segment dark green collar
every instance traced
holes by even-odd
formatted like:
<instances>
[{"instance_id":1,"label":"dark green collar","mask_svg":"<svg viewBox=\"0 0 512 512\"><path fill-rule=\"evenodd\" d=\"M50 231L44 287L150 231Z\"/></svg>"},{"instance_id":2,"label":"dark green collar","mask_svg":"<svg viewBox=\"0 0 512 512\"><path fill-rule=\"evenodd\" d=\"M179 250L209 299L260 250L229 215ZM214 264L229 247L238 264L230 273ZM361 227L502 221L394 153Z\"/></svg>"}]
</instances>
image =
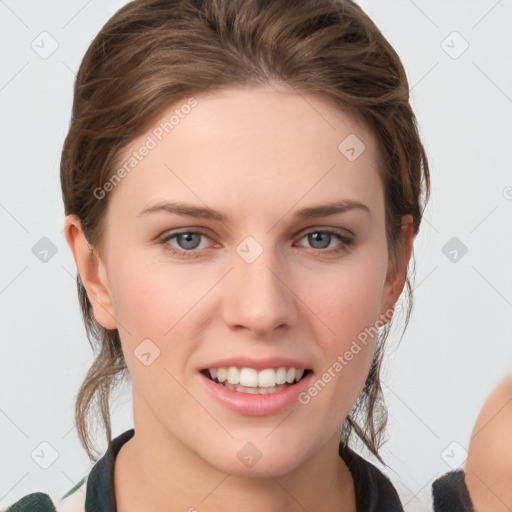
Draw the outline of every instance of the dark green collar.
<instances>
[{"instance_id":1,"label":"dark green collar","mask_svg":"<svg viewBox=\"0 0 512 512\"><path fill-rule=\"evenodd\" d=\"M85 506L85 512L116 512L116 507L114 487L114 464L115 458L123 444L133 437L134 433L133 427L112 440L106 452L102 458L98 460L91 470L87 480L87 486Z\"/></svg>"},{"instance_id":2,"label":"dark green collar","mask_svg":"<svg viewBox=\"0 0 512 512\"><path fill-rule=\"evenodd\" d=\"M339 455L344 460L352 474L355 485L357 512L374 512L382 510L389 512L404 512L397 493L390 480L374 466L350 449L340 444ZM123 444L133 437L135 429L130 429L112 440L107 451L102 458L98 460L90 472L87 482L85 512L116 512L116 507L113 476L115 459Z\"/></svg>"}]
</instances>

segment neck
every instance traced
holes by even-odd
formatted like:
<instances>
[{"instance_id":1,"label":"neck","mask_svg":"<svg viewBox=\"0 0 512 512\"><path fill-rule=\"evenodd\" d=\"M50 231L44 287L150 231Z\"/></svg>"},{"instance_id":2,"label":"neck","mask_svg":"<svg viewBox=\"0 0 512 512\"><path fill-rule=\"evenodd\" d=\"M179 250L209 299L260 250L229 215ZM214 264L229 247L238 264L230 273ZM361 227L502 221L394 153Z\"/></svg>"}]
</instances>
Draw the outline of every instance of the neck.
<instances>
[{"instance_id":1,"label":"neck","mask_svg":"<svg viewBox=\"0 0 512 512\"><path fill-rule=\"evenodd\" d=\"M207 463L197 455L171 436L167 431L136 429L134 437L124 444L115 460L114 485L118 512L128 512L143 510L154 512L166 512L170 510L197 511L201 512L221 510L228 512L250 507L254 510L266 510L270 512L292 512L310 510L321 512L341 511L352 512L356 511L354 487L350 472L338 454L338 435L334 436L313 456L290 472L277 477L267 473L269 477L256 477L225 473Z\"/></svg>"}]
</instances>

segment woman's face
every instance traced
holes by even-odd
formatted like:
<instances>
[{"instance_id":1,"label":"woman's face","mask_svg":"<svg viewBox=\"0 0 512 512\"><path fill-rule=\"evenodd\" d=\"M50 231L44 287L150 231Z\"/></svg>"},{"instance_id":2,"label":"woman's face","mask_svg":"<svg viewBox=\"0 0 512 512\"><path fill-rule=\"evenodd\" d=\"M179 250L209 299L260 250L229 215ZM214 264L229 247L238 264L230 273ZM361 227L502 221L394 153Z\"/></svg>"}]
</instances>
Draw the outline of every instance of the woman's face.
<instances>
[{"instance_id":1,"label":"woman's face","mask_svg":"<svg viewBox=\"0 0 512 512\"><path fill-rule=\"evenodd\" d=\"M303 95L267 86L254 88L236 88L183 100L166 110L145 134L133 141L121 160L120 181L96 194L109 202L105 238L105 254L99 271L106 293L92 301L96 320L106 328L118 328L133 387L135 430L148 440L166 439L221 471L250 475L285 474L339 439L339 428L357 398L367 377L375 346L375 331L401 291L401 276L394 277L389 266L385 229L385 207L375 139L360 123L319 96ZM232 382L226 387L207 378L209 371ZM297 384L274 384L285 378L298 379L304 369L304 376Z\"/></svg>"}]
</instances>

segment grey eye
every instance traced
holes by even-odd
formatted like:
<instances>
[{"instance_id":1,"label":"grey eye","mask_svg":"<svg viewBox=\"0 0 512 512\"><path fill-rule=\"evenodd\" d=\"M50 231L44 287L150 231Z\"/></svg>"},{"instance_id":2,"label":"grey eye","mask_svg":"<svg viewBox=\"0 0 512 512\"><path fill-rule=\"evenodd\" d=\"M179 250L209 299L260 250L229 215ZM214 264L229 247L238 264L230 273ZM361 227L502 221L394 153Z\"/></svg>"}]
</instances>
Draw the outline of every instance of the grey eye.
<instances>
[{"instance_id":1,"label":"grey eye","mask_svg":"<svg viewBox=\"0 0 512 512\"><path fill-rule=\"evenodd\" d=\"M196 233L183 233L175 235L178 245L183 249L189 249L187 250L195 249L199 246L201 239L202 234ZM193 238L196 237L196 240Z\"/></svg>"},{"instance_id":2,"label":"grey eye","mask_svg":"<svg viewBox=\"0 0 512 512\"><path fill-rule=\"evenodd\" d=\"M332 236L331 234L327 232L318 231L308 234L308 241L311 245L313 247L317 249L327 248L330 244Z\"/></svg>"}]
</instances>

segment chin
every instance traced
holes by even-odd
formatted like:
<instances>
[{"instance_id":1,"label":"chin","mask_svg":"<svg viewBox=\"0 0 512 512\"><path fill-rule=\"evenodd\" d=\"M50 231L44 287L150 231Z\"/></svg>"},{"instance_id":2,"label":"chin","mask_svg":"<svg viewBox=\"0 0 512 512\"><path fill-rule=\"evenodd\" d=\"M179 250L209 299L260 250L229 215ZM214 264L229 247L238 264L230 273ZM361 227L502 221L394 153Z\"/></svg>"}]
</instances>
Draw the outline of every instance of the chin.
<instances>
[{"instance_id":1,"label":"chin","mask_svg":"<svg viewBox=\"0 0 512 512\"><path fill-rule=\"evenodd\" d=\"M290 442L290 436L287 437L288 442L282 440L287 436L278 436L274 439L269 438L265 439L267 431L256 439L255 436L246 436L242 439L232 439L225 446L221 452L209 453L204 456L198 453L211 466L222 472L244 477L269 478L269 474L276 477L284 475L293 471L301 464L305 457L306 443L298 439L294 442Z\"/></svg>"}]
</instances>

